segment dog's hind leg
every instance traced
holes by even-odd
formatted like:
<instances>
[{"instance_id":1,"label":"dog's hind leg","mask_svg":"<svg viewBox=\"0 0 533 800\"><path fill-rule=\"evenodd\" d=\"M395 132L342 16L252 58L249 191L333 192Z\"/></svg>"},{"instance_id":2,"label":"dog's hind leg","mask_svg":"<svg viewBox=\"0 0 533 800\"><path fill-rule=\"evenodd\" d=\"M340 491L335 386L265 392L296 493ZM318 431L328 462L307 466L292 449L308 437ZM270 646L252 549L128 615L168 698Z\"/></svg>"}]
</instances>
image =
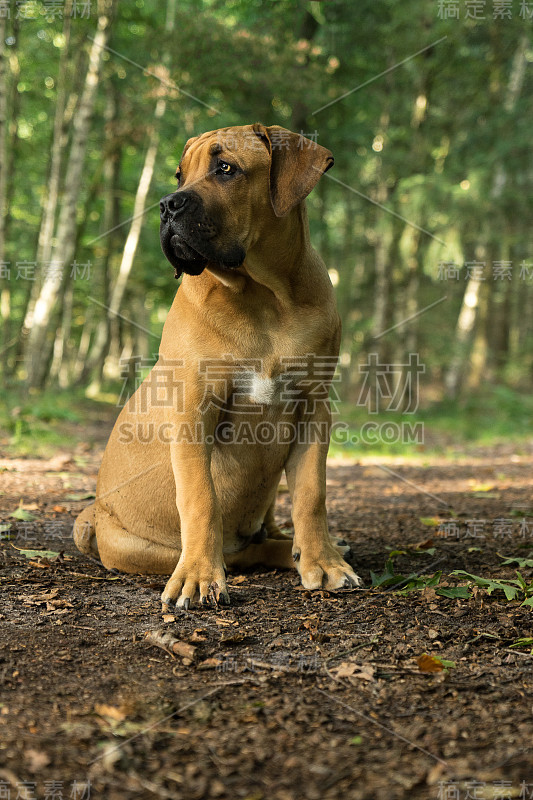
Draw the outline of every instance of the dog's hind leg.
<instances>
[{"instance_id":1,"label":"dog's hind leg","mask_svg":"<svg viewBox=\"0 0 533 800\"><path fill-rule=\"evenodd\" d=\"M168 575L172 574L178 562L181 553L178 547L174 548L143 538L123 528L119 521L103 509L97 509L95 516L96 520L96 533L99 555L104 566L108 569L116 569L127 573L160 574Z\"/></svg>"},{"instance_id":2,"label":"dog's hind leg","mask_svg":"<svg viewBox=\"0 0 533 800\"><path fill-rule=\"evenodd\" d=\"M292 536L281 531L275 520L275 500L270 506L265 517L264 523L267 533L268 538L279 540L292 540Z\"/></svg>"},{"instance_id":3,"label":"dog's hind leg","mask_svg":"<svg viewBox=\"0 0 533 800\"><path fill-rule=\"evenodd\" d=\"M267 539L261 543L248 545L245 549L237 553L228 554L224 554L225 561L228 567L246 568L258 565L262 565L268 567L289 569L294 567L294 561L292 555L292 539L273 539Z\"/></svg>"}]
</instances>

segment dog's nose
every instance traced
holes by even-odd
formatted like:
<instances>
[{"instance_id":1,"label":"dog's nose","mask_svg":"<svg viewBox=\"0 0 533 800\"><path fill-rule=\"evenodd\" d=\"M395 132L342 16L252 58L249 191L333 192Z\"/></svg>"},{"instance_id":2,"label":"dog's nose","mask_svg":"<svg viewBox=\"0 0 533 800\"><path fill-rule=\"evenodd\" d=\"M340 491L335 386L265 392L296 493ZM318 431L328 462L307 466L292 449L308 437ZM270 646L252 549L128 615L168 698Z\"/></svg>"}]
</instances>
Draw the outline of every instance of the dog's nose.
<instances>
[{"instance_id":1,"label":"dog's nose","mask_svg":"<svg viewBox=\"0 0 533 800\"><path fill-rule=\"evenodd\" d=\"M161 199L159 206L160 208L160 219L164 222L173 217L184 209L188 200L188 196L183 192L176 192Z\"/></svg>"}]
</instances>

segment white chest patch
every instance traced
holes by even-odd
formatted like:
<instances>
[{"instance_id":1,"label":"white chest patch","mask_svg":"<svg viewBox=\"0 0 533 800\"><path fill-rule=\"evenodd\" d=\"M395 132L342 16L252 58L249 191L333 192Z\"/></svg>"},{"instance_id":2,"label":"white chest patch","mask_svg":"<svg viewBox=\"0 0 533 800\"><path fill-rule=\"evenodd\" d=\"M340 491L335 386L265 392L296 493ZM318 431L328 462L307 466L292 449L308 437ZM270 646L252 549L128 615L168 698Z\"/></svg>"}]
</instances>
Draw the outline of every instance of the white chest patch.
<instances>
[{"instance_id":1,"label":"white chest patch","mask_svg":"<svg viewBox=\"0 0 533 800\"><path fill-rule=\"evenodd\" d=\"M274 378L262 375L256 372L248 372L247 371L239 374L235 381L236 389L242 396L246 396L251 402L264 405L271 405L280 402L280 398L283 381L281 376Z\"/></svg>"}]
</instances>

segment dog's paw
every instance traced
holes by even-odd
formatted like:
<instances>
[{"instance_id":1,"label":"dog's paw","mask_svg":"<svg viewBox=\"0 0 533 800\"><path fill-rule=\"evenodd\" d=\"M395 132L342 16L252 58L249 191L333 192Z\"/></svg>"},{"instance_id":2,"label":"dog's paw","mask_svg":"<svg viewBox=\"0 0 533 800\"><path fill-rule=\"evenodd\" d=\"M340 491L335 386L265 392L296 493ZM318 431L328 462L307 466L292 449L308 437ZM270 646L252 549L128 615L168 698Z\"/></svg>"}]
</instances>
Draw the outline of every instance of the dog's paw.
<instances>
[{"instance_id":1,"label":"dog's paw","mask_svg":"<svg viewBox=\"0 0 533 800\"><path fill-rule=\"evenodd\" d=\"M331 541L334 546L344 559L346 559L352 553L350 545L343 539L335 536L331 536Z\"/></svg>"},{"instance_id":2,"label":"dog's paw","mask_svg":"<svg viewBox=\"0 0 533 800\"><path fill-rule=\"evenodd\" d=\"M175 602L176 607L187 611L197 596L201 605L226 606L230 604L226 581L226 570L224 565L198 564L189 565L180 559L161 596L163 607L169 607Z\"/></svg>"},{"instance_id":3,"label":"dog's paw","mask_svg":"<svg viewBox=\"0 0 533 800\"><path fill-rule=\"evenodd\" d=\"M314 557L310 554L303 552L297 548L293 549L293 557L304 587L311 590L318 589L326 589L332 591L343 589L359 588L363 586L363 581L343 558L345 547L338 544L323 549L319 555Z\"/></svg>"}]
</instances>

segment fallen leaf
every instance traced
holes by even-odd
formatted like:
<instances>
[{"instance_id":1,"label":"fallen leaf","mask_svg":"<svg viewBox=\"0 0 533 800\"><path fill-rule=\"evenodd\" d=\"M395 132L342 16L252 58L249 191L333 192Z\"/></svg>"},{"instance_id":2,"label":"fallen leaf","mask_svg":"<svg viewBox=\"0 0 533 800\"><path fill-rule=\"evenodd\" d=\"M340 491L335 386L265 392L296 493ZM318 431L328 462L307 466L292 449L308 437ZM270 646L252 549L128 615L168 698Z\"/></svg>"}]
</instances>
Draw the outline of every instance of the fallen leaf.
<instances>
[{"instance_id":1,"label":"fallen leaf","mask_svg":"<svg viewBox=\"0 0 533 800\"><path fill-rule=\"evenodd\" d=\"M408 546L412 549L419 550L427 550L433 547L435 542L431 538L418 543L412 546Z\"/></svg>"},{"instance_id":2,"label":"fallen leaf","mask_svg":"<svg viewBox=\"0 0 533 800\"><path fill-rule=\"evenodd\" d=\"M100 716L109 718L118 721L122 721L127 717L123 710L120 708L106 704L96 704L94 708L96 714Z\"/></svg>"},{"instance_id":3,"label":"fallen leaf","mask_svg":"<svg viewBox=\"0 0 533 800\"><path fill-rule=\"evenodd\" d=\"M494 484L490 483L482 483L472 478L469 482L470 487L470 491L475 492L483 493L488 492L496 488Z\"/></svg>"},{"instance_id":4,"label":"fallen leaf","mask_svg":"<svg viewBox=\"0 0 533 800\"><path fill-rule=\"evenodd\" d=\"M212 657L206 659L198 664L197 669L202 670L215 669L222 665L223 663L222 659Z\"/></svg>"},{"instance_id":5,"label":"fallen leaf","mask_svg":"<svg viewBox=\"0 0 533 800\"><path fill-rule=\"evenodd\" d=\"M11 517L21 521L29 522L37 519L36 515L32 514L20 505L10 516Z\"/></svg>"},{"instance_id":6,"label":"fallen leaf","mask_svg":"<svg viewBox=\"0 0 533 800\"><path fill-rule=\"evenodd\" d=\"M26 604L34 605L38 605L52 600L57 597L60 589L56 587L50 590L39 593L28 595L18 595L16 599Z\"/></svg>"},{"instance_id":7,"label":"fallen leaf","mask_svg":"<svg viewBox=\"0 0 533 800\"><path fill-rule=\"evenodd\" d=\"M331 672L334 673L337 678L351 677L357 669L357 665L354 663L347 662L343 662L339 665L331 669Z\"/></svg>"},{"instance_id":8,"label":"fallen leaf","mask_svg":"<svg viewBox=\"0 0 533 800\"><path fill-rule=\"evenodd\" d=\"M424 653L416 659L420 671L428 673L432 673L439 672L443 671L444 667L441 661L437 658Z\"/></svg>"},{"instance_id":9,"label":"fallen leaf","mask_svg":"<svg viewBox=\"0 0 533 800\"><path fill-rule=\"evenodd\" d=\"M30 748L30 749L24 751L24 757L28 764L28 770L33 773L40 771L43 768L50 764L51 759L45 752Z\"/></svg>"},{"instance_id":10,"label":"fallen leaf","mask_svg":"<svg viewBox=\"0 0 533 800\"><path fill-rule=\"evenodd\" d=\"M22 555L29 559L38 557L47 558L54 558L59 556L59 552L55 551L45 550L38 550L24 549L16 547L15 545L11 544L11 546L15 549Z\"/></svg>"},{"instance_id":11,"label":"fallen leaf","mask_svg":"<svg viewBox=\"0 0 533 800\"><path fill-rule=\"evenodd\" d=\"M247 579L246 576L242 575L239 575L232 577L232 584L237 585L244 583Z\"/></svg>"},{"instance_id":12,"label":"fallen leaf","mask_svg":"<svg viewBox=\"0 0 533 800\"><path fill-rule=\"evenodd\" d=\"M193 633L190 637L190 641L193 642L202 642L207 641L206 631L202 629L195 629Z\"/></svg>"}]
</instances>

